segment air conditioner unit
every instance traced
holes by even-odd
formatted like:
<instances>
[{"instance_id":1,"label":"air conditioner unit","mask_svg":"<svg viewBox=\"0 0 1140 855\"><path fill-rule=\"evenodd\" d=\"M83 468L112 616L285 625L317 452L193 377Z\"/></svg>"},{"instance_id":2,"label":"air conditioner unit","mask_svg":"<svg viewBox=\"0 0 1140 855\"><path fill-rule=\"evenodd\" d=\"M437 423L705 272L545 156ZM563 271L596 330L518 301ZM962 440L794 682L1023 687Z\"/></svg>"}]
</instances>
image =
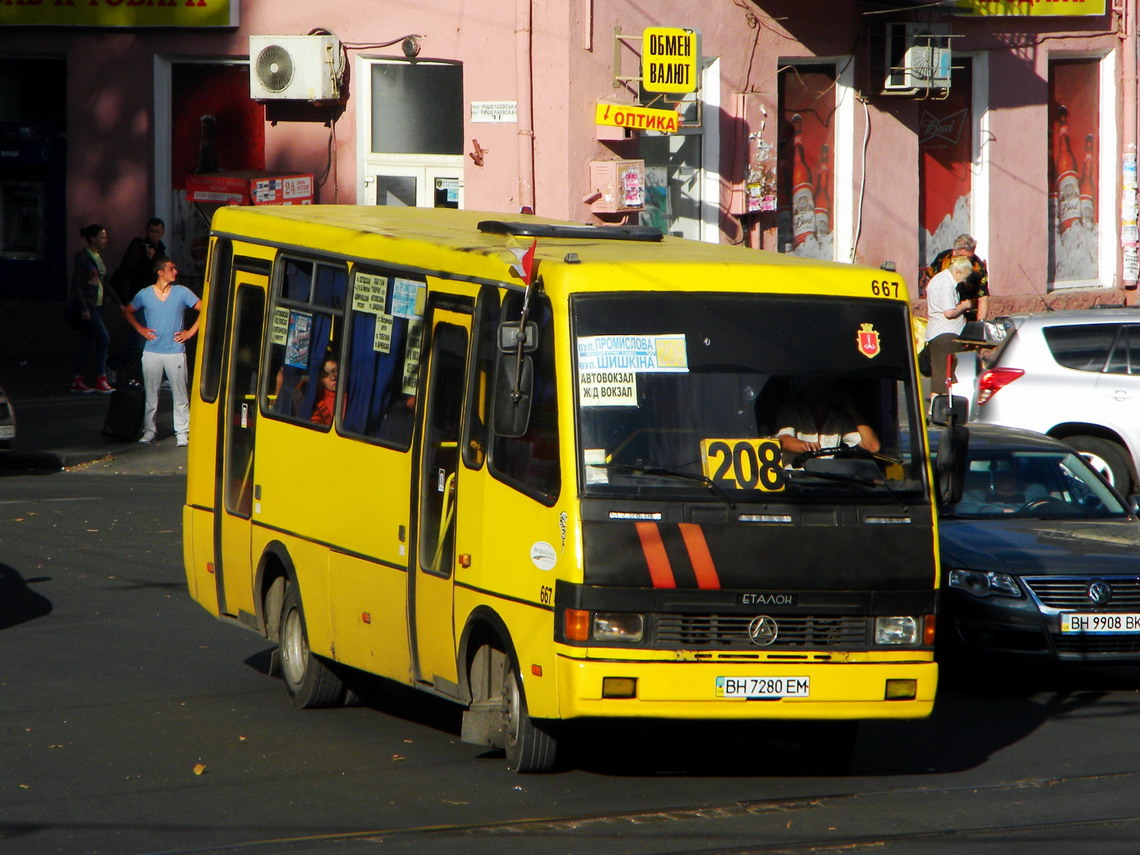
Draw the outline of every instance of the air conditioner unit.
<instances>
[{"instance_id":1,"label":"air conditioner unit","mask_svg":"<svg viewBox=\"0 0 1140 855\"><path fill-rule=\"evenodd\" d=\"M260 100L338 101L345 66L344 55L339 39L331 34L295 36L289 35L251 36L249 40L250 66L250 98Z\"/></svg>"},{"instance_id":2,"label":"air conditioner unit","mask_svg":"<svg viewBox=\"0 0 1140 855\"><path fill-rule=\"evenodd\" d=\"M951 55L949 26L914 22L896 22L886 24L884 76L882 91L890 92L937 89L949 89L951 84Z\"/></svg>"}]
</instances>

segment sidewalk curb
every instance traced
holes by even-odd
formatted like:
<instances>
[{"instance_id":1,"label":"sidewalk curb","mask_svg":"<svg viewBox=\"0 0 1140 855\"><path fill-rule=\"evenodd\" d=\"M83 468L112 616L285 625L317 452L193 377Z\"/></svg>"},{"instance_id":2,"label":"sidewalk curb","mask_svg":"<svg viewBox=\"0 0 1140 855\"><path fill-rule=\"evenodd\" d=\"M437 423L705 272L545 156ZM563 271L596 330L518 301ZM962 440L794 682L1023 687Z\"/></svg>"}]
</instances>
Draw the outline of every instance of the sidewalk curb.
<instances>
[{"instance_id":1,"label":"sidewalk curb","mask_svg":"<svg viewBox=\"0 0 1140 855\"><path fill-rule=\"evenodd\" d=\"M97 461L114 458L133 450L129 445L119 449L109 448L102 454L99 450L87 449L64 449L52 451L24 451L16 450L0 451L0 471L17 472L54 472Z\"/></svg>"}]
</instances>

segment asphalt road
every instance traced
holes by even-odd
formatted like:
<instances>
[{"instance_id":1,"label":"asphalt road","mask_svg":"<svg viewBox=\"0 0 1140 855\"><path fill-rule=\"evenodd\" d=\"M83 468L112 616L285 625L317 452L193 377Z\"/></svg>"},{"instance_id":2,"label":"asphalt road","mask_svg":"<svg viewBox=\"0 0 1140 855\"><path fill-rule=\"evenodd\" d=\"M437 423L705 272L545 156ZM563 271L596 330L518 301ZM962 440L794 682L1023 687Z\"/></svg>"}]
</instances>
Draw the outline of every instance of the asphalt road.
<instances>
[{"instance_id":1,"label":"asphalt road","mask_svg":"<svg viewBox=\"0 0 1140 855\"><path fill-rule=\"evenodd\" d=\"M181 564L180 516L183 480L176 463L146 466L135 453L50 475L9 475L0 485L0 853L452 853L597 853L612 855L808 852L948 853L1133 852L1140 828L1140 668L1054 670L992 665L957 669L946 676L933 719L923 722L866 724L851 775L821 778L802 773L791 745L755 732L701 726L599 727L577 733L555 774L522 777L507 771L501 755L459 742L459 712L449 705L392 686L363 685L364 704L339 710L295 711L269 667L271 645L250 632L217 622L186 596Z\"/></svg>"}]
</instances>

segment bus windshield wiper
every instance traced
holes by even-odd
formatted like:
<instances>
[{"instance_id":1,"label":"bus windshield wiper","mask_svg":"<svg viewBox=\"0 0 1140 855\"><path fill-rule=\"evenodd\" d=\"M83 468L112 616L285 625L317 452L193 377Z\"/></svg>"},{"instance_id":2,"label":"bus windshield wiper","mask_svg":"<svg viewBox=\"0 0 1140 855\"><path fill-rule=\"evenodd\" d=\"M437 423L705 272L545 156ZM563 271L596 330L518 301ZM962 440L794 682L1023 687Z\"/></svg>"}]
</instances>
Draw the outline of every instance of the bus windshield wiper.
<instances>
[{"instance_id":1,"label":"bus windshield wiper","mask_svg":"<svg viewBox=\"0 0 1140 855\"><path fill-rule=\"evenodd\" d=\"M852 483L878 490L880 488L884 489L904 511L906 506L885 479L878 481L864 477L847 473L839 473L823 471L795 469L797 475L808 476L831 481Z\"/></svg>"},{"instance_id":2,"label":"bus windshield wiper","mask_svg":"<svg viewBox=\"0 0 1140 855\"><path fill-rule=\"evenodd\" d=\"M703 484L724 501L730 509L735 509L736 505L724 490L710 478L704 475L698 475L661 467L610 462L599 464L586 464L593 467L630 473L636 475L641 475L666 477Z\"/></svg>"}]
</instances>

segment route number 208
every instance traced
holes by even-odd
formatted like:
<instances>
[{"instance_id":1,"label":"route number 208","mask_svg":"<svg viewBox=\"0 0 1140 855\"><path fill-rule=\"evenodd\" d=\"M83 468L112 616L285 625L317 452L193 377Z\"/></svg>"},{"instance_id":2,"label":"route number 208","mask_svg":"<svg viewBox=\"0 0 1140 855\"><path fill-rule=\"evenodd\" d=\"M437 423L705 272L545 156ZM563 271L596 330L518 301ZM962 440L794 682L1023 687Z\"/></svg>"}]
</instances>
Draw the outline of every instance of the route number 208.
<instances>
[{"instance_id":1,"label":"route number 208","mask_svg":"<svg viewBox=\"0 0 1140 855\"><path fill-rule=\"evenodd\" d=\"M784 471L781 465L781 446L777 439L706 439L701 442L702 465L704 475L720 487L730 489L757 490L771 492L784 490Z\"/></svg>"}]
</instances>

